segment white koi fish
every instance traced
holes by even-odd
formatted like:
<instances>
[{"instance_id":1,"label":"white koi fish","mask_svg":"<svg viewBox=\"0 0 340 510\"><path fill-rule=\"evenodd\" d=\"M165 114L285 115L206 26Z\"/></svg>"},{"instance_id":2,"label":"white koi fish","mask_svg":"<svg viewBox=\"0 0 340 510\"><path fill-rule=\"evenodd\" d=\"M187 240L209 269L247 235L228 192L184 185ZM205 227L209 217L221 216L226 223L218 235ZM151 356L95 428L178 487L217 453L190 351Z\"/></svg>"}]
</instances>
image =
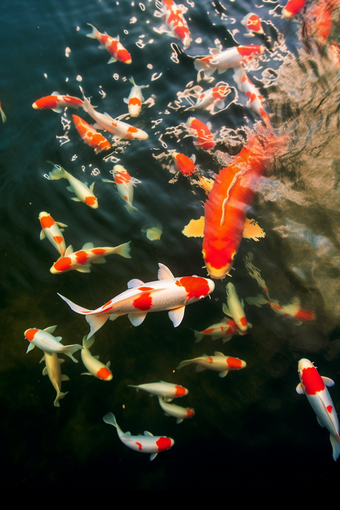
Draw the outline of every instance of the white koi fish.
<instances>
[{"instance_id":1,"label":"white koi fish","mask_svg":"<svg viewBox=\"0 0 340 510\"><path fill-rule=\"evenodd\" d=\"M220 377L225 377L230 370L239 370L246 367L246 362L238 358L227 356L220 352L215 351L213 356L209 356L205 354L199 357L183 361L178 365L177 370L182 368L190 364L196 364L196 371L199 372L206 370L205 369L218 371Z\"/></svg>"},{"instance_id":2,"label":"white koi fish","mask_svg":"<svg viewBox=\"0 0 340 510\"><path fill-rule=\"evenodd\" d=\"M81 351L81 356L83 363L89 372L82 373L82 375L87 375L94 376L99 379L106 381L112 380L112 374L110 368L110 361L105 365L99 361L98 356L93 356L90 351L90 349L94 342L94 336L87 340L85 335L83 341L83 348Z\"/></svg>"},{"instance_id":3,"label":"white koi fish","mask_svg":"<svg viewBox=\"0 0 340 510\"><path fill-rule=\"evenodd\" d=\"M176 398L182 397L188 394L188 390L184 387L177 384L169 383L162 381L152 383L148 383L137 385L128 385L128 387L136 388L137 391L142 390L150 393L150 396L154 395L161 396L167 402L169 402Z\"/></svg>"},{"instance_id":4,"label":"white koi fish","mask_svg":"<svg viewBox=\"0 0 340 510\"><path fill-rule=\"evenodd\" d=\"M68 381L69 379L68 375L61 374L61 369L60 364L64 362L64 359L59 359L56 353L52 352L51 354L44 354L44 355L40 362L45 361L45 367L42 373L44 375L48 375L51 382L57 393L56 397L54 401L54 406L60 407L59 400L65 397L68 392L61 392L61 387L62 381Z\"/></svg>"},{"instance_id":5,"label":"white koi fish","mask_svg":"<svg viewBox=\"0 0 340 510\"><path fill-rule=\"evenodd\" d=\"M218 49L211 49L211 54L199 59L195 59L194 66L198 72L203 71L205 78L209 78L217 70L219 74L223 73L228 69L240 66L248 62L256 55L262 54L264 51L264 47L257 45L241 45L232 47L220 52Z\"/></svg>"},{"instance_id":6,"label":"white koi fish","mask_svg":"<svg viewBox=\"0 0 340 510\"><path fill-rule=\"evenodd\" d=\"M311 406L316 414L318 423L323 427L326 427L330 433L330 440L333 452L333 459L337 460L340 455L340 447L339 424L337 414L333 402L327 389L327 386L334 386L334 381L326 377L321 377L311 361L302 357L298 363L298 369L300 381L296 388L297 393L301 394L305 394Z\"/></svg>"},{"instance_id":7,"label":"white koi fish","mask_svg":"<svg viewBox=\"0 0 340 510\"><path fill-rule=\"evenodd\" d=\"M88 25L92 28L92 32L86 36L90 38L97 39L100 43L100 49L106 49L110 53L111 57L108 62L109 64L114 62L119 61L126 64L131 64L132 62L131 56L124 46L120 43L119 36L114 38L105 33L100 32L92 25L88 23Z\"/></svg>"},{"instance_id":8,"label":"white koi fish","mask_svg":"<svg viewBox=\"0 0 340 510\"><path fill-rule=\"evenodd\" d=\"M219 110L225 108L225 99L230 92L231 92L231 88L226 84L220 85L219 84L215 87L213 87L200 93L196 100L196 104L194 104L185 110L206 109L211 113L215 113L215 107Z\"/></svg>"},{"instance_id":9,"label":"white koi fish","mask_svg":"<svg viewBox=\"0 0 340 510\"><path fill-rule=\"evenodd\" d=\"M119 426L113 413L110 412L103 417L103 421L108 424L113 425L117 430L118 436L122 443L133 450L144 453L151 453L150 460L154 460L158 453L170 449L174 444L174 440L171 438L163 436L155 436L146 430L143 435L133 435L129 432L123 432Z\"/></svg>"},{"instance_id":10,"label":"white koi fish","mask_svg":"<svg viewBox=\"0 0 340 510\"><path fill-rule=\"evenodd\" d=\"M148 134L144 131L140 129L130 125L118 119L114 119L106 113L103 114L96 111L92 106L89 101L85 96L82 87L79 87L84 97L84 104L83 108L97 123L93 126L97 129L102 129L108 131L116 136L121 139L126 139L130 140L135 139L140 140L144 140L148 138Z\"/></svg>"},{"instance_id":11,"label":"white koi fish","mask_svg":"<svg viewBox=\"0 0 340 510\"><path fill-rule=\"evenodd\" d=\"M133 85L128 98L124 98L124 102L128 104L128 110L131 117L136 117L140 114L144 98L142 94L142 89L148 87L148 85L141 85L140 87L138 84L137 86L132 76L129 80Z\"/></svg>"},{"instance_id":12,"label":"white koi fish","mask_svg":"<svg viewBox=\"0 0 340 510\"><path fill-rule=\"evenodd\" d=\"M75 270L83 273L87 273L91 272L91 263L97 264L106 263L105 256L114 254L119 255L125 258L131 258L130 251L130 242L114 247L102 247L94 248L93 243L90 242L85 244L81 250L74 252L72 246L70 246L66 249L65 254L56 261L50 269L51 274L60 274L68 271Z\"/></svg>"},{"instance_id":13,"label":"white koi fish","mask_svg":"<svg viewBox=\"0 0 340 510\"><path fill-rule=\"evenodd\" d=\"M170 404L166 402L165 401L161 396L158 396L159 403L161 407L164 411L166 416L172 416L178 419L176 420L177 424L181 423L184 419L192 418L195 414L195 410L191 408L185 408L174 404Z\"/></svg>"},{"instance_id":14,"label":"white koi fish","mask_svg":"<svg viewBox=\"0 0 340 510\"><path fill-rule=\"evenodd\" d=\"M192 40L190 32L185 18L183 14L182 8L176 4L173 0L156 0L156 6L159 10L162 15L165 25L162 25L160 31L179 39L183 45L184 50L188 48Z\"/></svg>"},{"instance_id":15,"label":"white koi fish","mask_svg":"<svg viewBox=\"0 0 340 510\"><path fill-rule=\"evenodd\" d=\"M235 321L233 319L214 324L205 329L201 331L194 331L195 337L197 342L201 341L204 336L211 336L213 341L222 338L224 343L230 340L233 336L246 334L246 332L242 332L238 327Z\"/></svg>"},{"instance_id":16,"label":"white koi fish","mask_svg":"<svg viewBox=\"0 0 340 510\"><path fill-rule=\"evenodd\" d=\"M227 297L227 305L223 304L223 312L227 315L232 317L236 323L239 329L243 332L247 331L248 327L248 323L245 315L244 308L244 304L243 300L240 300L236 292L235 286L230 282L226 285Z\"/></svg>"},{"instance_id":17,"label":"white koi fish","mask_svg":"<svg viewBox=\"0 0 340 510\"><path fill-rule=\"evenodd\" d=\"M251 81L246 74L242 68L238 68L235 72L233 77L237 84L240 91L244 93L248 99L247 106L251 108L256 114L260 116L268 127L270 126L270 118L266 111L264 110L263 105L263 98L259 91Z\"/></svg>"},{"instance_id":18,"label":"white koi fish","mask_svg":"<svg viewBox=\"0 0 340 510\"><path fill-rule=\"evenodd\" d=\"M62 167L58 165L52 163L55 169L48 173L51 180L67 179L69 181L69 185L66 189L71 192L72 192L77 196L70 199L78 202L82 202L94 209L98 208L98 201L93 192L94 183L89 187L84 183L77 179L68 172Z\"/></svg>"},{"instance_id":19,"label":"white koi fish","mask_svg":"<svg viewBox=\"0 0 340 510\"><path fill-rule=\"evenodd\" d=\"M45 355L50 355L53 353L58 353L68 355L75 363L79 362L73 357L73 353L84 348L78 344L74 344L65 346L60 343L62 336L54 337L52 334L55 330L57 326L55 325L42 330L37 328L30 328L24 332L25 338L30 342L26 353L30 352L36 345L39 348L44 351Z\"/></svg>"},{"instance_id":20,"label":"white koi fish","mask_svg":"<svg viewBox=\"0 0 340 510\"><path fill-rule=\"evenodd\" d=\"M112 171L114 175L114 181L107 179L103 179L102 178L103 182L112 183L116 184L117 191L120 196L126 203L125 208L131 213L138 209L132 205L134 190L134 186L142 182L137 179L133 178L128 172L122 165L115 165Z\"/></svg>"},{"instance_id":21,"label":"white koi fish","mask_svg":"<svg viewBox=\"0 0 340 510\"><path fill-rule=\"evenodd\" d=\"M255 35L253 34L259 35L263 35L264 33L259 16L253 13L249 13L242 19L241 24L245 27L246 27L249 32L244 36L248 37L252 37Z\"/></svg>"},{"instance_id":22,"label":"white koi fish","mask_svg":"<svg viewBox=\"0 0 340 510\"><path fill-rule=\"evenodd\" d=\"M64 255L66 249L66 245L65 240L62 233L63 229L68 226L63 223L54 221L54 220L50 214L42 210L39 215L39 219L42 229L40 233L40 240L47 238L55 248L56 248L60 255ZM64 228L58 228L62 226Z\"/></svg>"},{"instance_id":23,"label":"white koi fish","mask_svg":"<svg viewBox=\"0 0 340 510\"><path fill-rule=\"evenodd\" d=\"M114 320L119 316L127 314L130 321L134 326L140 325L144 320L148 312L163 311L169 310L169 317L175 328L181 323L184 315L185 307L186 306L207 296L214 290L215 285L212 280L198 276L180 277L175 278L169 269L159 262L158 281L145 283L137 279L130 280L128 283L128 289L95 310L89 310L78 305L63 296L58 294L70 307L74 312L84 315L90 326L90 331L88 338L104 325L108 319Z\"/></svg>"}]
</instances>

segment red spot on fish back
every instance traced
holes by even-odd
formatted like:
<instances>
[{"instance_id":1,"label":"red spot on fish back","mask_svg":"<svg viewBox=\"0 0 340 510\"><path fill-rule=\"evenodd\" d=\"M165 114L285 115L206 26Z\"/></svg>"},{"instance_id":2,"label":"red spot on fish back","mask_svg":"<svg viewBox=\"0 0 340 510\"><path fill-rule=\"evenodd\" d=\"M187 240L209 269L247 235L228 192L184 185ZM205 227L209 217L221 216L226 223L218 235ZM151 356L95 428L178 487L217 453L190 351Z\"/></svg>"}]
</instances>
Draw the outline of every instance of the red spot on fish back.
<instances>
[{"instance_id":1,"label":"red spot on fish back","mask_svg":"<svg viewBox=\"0 0 340 510\"><path fill-rule=\"evenodd\" d=\"M171 447L172 443L170 438L164 437L160 437L156 442L156 444L158 448L159 451L163 451L168 449Z\"/></svg>"},{"instance_id":2,"label":"red spot on fish back","mask_svg":"<svg viewBox=\"0 0 340 510\"><path fill-rule=\"evenodd\" d=\"M54 266L54 269L60 272L65 271L71 268L72 264L71 258L69 257L62 257L54 263L53 268Z\"/></svg>"},{"instance_id":3,"label":"red spot on fish back","mask_svg":"<svg viewBox=\"0 0 340 510\"><path fill-rule=\"evenodd\" d=\"M136 308L142 311L147 311L151 309L152 307L152 297L151 297L149 292L145 292L133 300L132 305Z\"/></svg>"},{"instance_id":4,"label":"red spot on fish back","mask_svg":"<svg viewBox=\"0 0 340 510\"><path fill-rule=\"evenodd\" d=\"M32 328L25 332L25 336L27 339L27 340L31 341L33 340L35 335L39 330L40 329Z\"/></svg>"},{"instance_id":5,"label":"red spot on fish back","mask_svg":"<svg viewBox=\"0 0 340 510\"><path fill-rule=\"evenodd\" d=\"M333 410L333 406L332 405L328 405L326 408L329 413L331 414Z\"/></svg>"},{"instance_id":6,"label":"red spot on fish back","mask_svg":"<svg viewBox=\"0 0 340 510\"><path fill-rule=\"evenodd\" d=\"M129 105L134 105L141 106L142 103L141 103L140 99L136 97L132 97L129 101Z\"/></svg>"},{"instance_id":7,"label":"red spot on fish back","mask_svg":"<svg viewBox=\"0 0 340 510\"><path fill-rule=\"evenodd\" d=\"M143 291L150 291L155 290L151 287L143 286L144 287L139 287L138 290Z\"/></svg>"},{"instance_id":8,"label":"red spot on fish back","mask_svg":"<svg viewBox=\"0 0 340 510\"><path fill-rule=\"evenodd\" d=\"M138 447L141 452L142 450L142 444L138 442L136 442L136 444Z\"/></svg>"},{"instance_id":9,"label":"red spot on fish back","mask_svg":"<svg viewBox=\"0 0 340 510\"><path fill-rule=\"evenodd\" d=\"M304 321L311 320L315 318L315 316L314 312L309 311L301 308L300 307L298 311L295 315L295 318L300 319L298 320Z\"/></svg>"},{"instance_id":10,"label":"red spot on fish back","mask_svg":"<svg viewBox=\"0 0 340 510\"><path fill-rule=\"evenodd\" d=\"M86 263L88 259L88 255L85 250L81 250L75 253L75 255L76 259L78 264L82 264L82 265Z\"/></svg>"},{"instance_id":11,"label":"red spot on fish back","mask_svg":"<svg viewBox=\"0 0 340 510\"><path fill-rule=\"evenodd\" d=\"M178 396L182 396L186 395L187 391L186 388L182 387L183 386L176 385L175 388L175 395Z\"/></svg>"},{"instance_id":12,"label":"red spot on fish back","mask_svg":"<svg viewBox=\"0 0 340 510\"><path fill-rule=\"evenodd\" d=\"M90 197L86 197L84 201L87 205L91 206L95 205L97 201L96 197L92 196L88 196Z\"/></svg>"},{"instance_id":13,"label":"red spot on fish back","mask_svg":"<svg viewBox=\"0 0 340 510\"><path fill-rule=\"evenodd\" d=\"M262 51L261 46L257 45L251 45L247 46L245 45L241 45L237 47L238 52L243 56L249 56L253 54L253 53L260 54Z\"/></svg>"},{"instance_id":14,"label":"red spot on fish back","mask_svg":"<svg viewBox=\"0 0 340 510\"><path fill-rule=\"evenodd\" d=\"M131 177L127 171L118 172L115 176L115 180L116 184L123 184L128 183L131 179Z\"/></svg>"},{"instance_id":15,"label":"red spot on fish back","mask_svg":"<svg viewBox=\"0 0 340 510\"><path fill-rule=\"evenodd\" d=\"M102 248L96 248L92 250L91 250L93 254L98 255L104 255L106 252L106 250Z\"/></svg>"},{"instance_id":16,"label":"red spot on fish back","mask_svg":"<svg viewBox=\"0 0 340 510\"><path fill-rule=\"evenodd\" d=\"M53 218L49 215L47 216L43 216L40 221L42 228L49 228L54 225L55 222L54 222Z\"/></svg>"},{"instance_id":17,"label":"red spot on fish back","mask_svg":"<svg viewBox=\"0 0 340 510\"><path fill-rule=\"evenodd\" d=\"M59 236L53 236L53 240L58 244L61 244L63 241L63 237Z\"/></svg>"},{"instance_id":18,"label":"red spot on fish back","mask_svg":"<svg viewBox=\"0 0 340 510\"><path fill-rule=\"evenodd\" d=\"M207 357L204 359L210 363L213 363L213 361L212 357Z\"/></svg>"},{"instance_id":19,"label":"red spot on fish back","mask_svg":"<svg viewBox=\"0 0 340 510\"><path fill-rule=\"evenodd\" d=\"M242 368L242 362L240 359L232 357L227 357L226 362L229 368L232 369L237 369Z\"/></svg>"},{"instance_id":20,"label":"red spot on fish back","mask_svg":"<svg viewBox=\"0 0 340 510\"><path fill-rule=\"evenodd\" d=\"M200 297L205 296L209 293L209 286L207 281L205 278L197 277L183 277L175 282L177 286L182 286L186 289L188 299L195 298L199 299Z\"/></svg>"},{"instance_id":21,"label":"red spot on fish back","mask_svg":"<svg viewBox=\"0 0 340 510\"><path fill-rule=\"evenodd\" d=\"M98 370L97 375L98 378L101 379L105 380L112 375L110 370L106 367L102 367L102 368Z\"/></svg>"},{"instance_id":22,"label":"red spot on fish back","mask_svg":"<svg viewBox=\"0 0 340 510\"><path fill-rule=\"evenodd\" d=\"M247 326L248 322L247 324L247 320L245 316L244 316L240 318L241 325L243 326Z\"/></svg>"},{"instance_id":23,"label":"red spot on fish back","mask_svg":"<svg viewBox=\"0 0 340 510\"><path fill-rule=\"evenodd\" d=\"M306 394L311 395L315 395L318 391L322 391L325 387L324 383L321 377L315 367L311 367L303 369L301 377L303 385L304 385Z\"/></svg>"}]
</instances>

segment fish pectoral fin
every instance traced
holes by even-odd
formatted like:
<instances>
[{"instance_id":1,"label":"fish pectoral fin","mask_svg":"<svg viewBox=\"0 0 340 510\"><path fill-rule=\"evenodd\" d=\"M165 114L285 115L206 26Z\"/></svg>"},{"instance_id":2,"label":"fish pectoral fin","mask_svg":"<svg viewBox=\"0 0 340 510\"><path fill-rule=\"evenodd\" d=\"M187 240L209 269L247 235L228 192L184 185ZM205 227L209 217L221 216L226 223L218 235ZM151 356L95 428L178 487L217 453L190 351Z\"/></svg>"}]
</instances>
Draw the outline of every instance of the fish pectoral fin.
<instances>
[{"instance_id":1,"label":"fish pectoral fin","mask_svg":"<svg viewBox=\"0 0 340 510\"><path fill-rule=\"evenodd\" d=\"M84 244L82 248L82 250L90 250L94 248L94 246L92 242L88 242Z\"/></svg>"},{"instance_id":2,"label":"fish pectoral fin","mask_svg":"<svg viewBox=\"0 0 340 510\"><path fill-rule=\"evenodd\" d=\"M154 460L158 454L158 452L151 454L150 457L150 461Z\"/></svg>"},{"instance_id":3,"label":"fish pectoral fin","mask_svg":"<svg viewBox=\"0 0 340 510\"><path fill-rule=\"evenodd\" d=\"M228 374L228 369L227 371L219 372L219 377L223 378L224 377Z\"/></svg>"},{"instance_id":4,"label":"fish pectoral fin","mask_svg":"<svg viewBox=\"0 0 340 510\"><path fill-rule=\"evenodd\" d=\"M301 394L305 394L304 393L301 383L299 383L296 387L296 392L301 395Z\"/></svg>"},{"instance_id":5,"label":"fish pectoral fin","mask_svg":"<svg viewBox=\"0 0 340 510\"><path fill-rule=\"evenodd\" d=\"M46 238L46 236L44 230L42 229L40 233L40 240L42 240Z\"/></svg>"},{"instance_id":6,"label":"fish pectoral fin","mask_svg":"<svg viewBox=\"0 0 340 510\"><path fill-rule=\"evenodd\" d=\"M29 343L26 353L30 352L35 347L33 343Z\"/></svg>"},{"instance_id":7,"label":"fish pectoral fin","mask_svg":"<svg viewBox=\"0 0 340 510\"><path fill-rule=\"evenodd\" d=\"M57 225L61 227L66 228L69 226L65 224L60 222L56 222Z\"/></svg>"},{"instance_id":8,"label":"fish pectoral fin","mask_svg":"<svg viewBox=\"0 0 340 510\"><path fill-rule=\"evenodd\" d=\"M91 271L91 265L89 264L87 264L83 266L75 269L78 270L76 271L83 273L90 273Z\"/></svg>"},{"instance_id":9,"label":"fish pectoral fin","mask_svg":"<svg viewBox=\"0 0 340 510\"><path fill-rule=\"evenodd\" d=\"M68 376L64 374L61 374L61 381L68 381L70 380Z\"/></svg>"},{"instance_id":10,"label":"fish pectoral fin","mask_svg":"<svg viewBox=\"0 0 340 510\"><path fill-rule=\"evenodd\" d=\"M253 239L253 240L258 242L259 238L264 238L266 235L265 231L262 229L254 219L250 219L246 218L245 224L244 226L243 237L246 239Z\"/></svg>"},{"instance_id":11,"label":"fish pectoral fin","mask_svg":"<svg viewBox=\"0 0 340 510\"><path fill-rule=\"evenodd\" d=\"M322 379L325 385L329 387L333 386L336 383L331 379L327 377L323 376L322 375Z\"/></svg>"},{"instance_id":12,"label":"fish pectoral fin","mask_svg":"<svg viewBox=\"0 0 340 510\"><path fill-rule=\"evenodd\" d=\"M224 314L230 317L231 317L231 315L230 311L228 307L224 302L222 305L222 310Z\"/></svg>"},{"instance_id":13,"label":"fish pectoral fin","mask_svg":"<svg viewBox=\"0 0 340 510\"><path fill-rule=\"evenodd\" d=\"M45 366L42 372L43 377L44 376L48 374L47 368Z\"/></svg>"},{"instance_id":14,"label":"fish pectoral fin","mask_svg":"<svg viewBox=\"0 0 340 510\"><path fill-rule=\"evenodd\" d=\"M57 327L57 325L52 325L54 326L51 326L47 328L44 329L44 331L50 334L54 334L53 333Z\"/></svg>"},{"instance_id":15,"label":"fish pectoral fin","mask_svg":"<svg viewBox=\"0 0 340 510\"><path fill-rule=\"evenodd\" d=\"M204 233L204 216L201 216L198 220L193 219L191 220L188 225L186 225L182 231L183 234L187 237L203 237Z\"/></svg>"},{"instance_id":16,"label":"fish pectoral fin","mask_svg":"<svg viewBox=\"0 0 340 510\"><path fill-rule=\"evenodd\" d=\"M77 197L71 197L72 200L77 202L81 202L81 200Z\"/></svg>"},{"instance_id":17,"label":"fish pectoral fin","mask_svg":"<svg viewBox=\"0 0 340 510\"><path fill-rule=\"evenodd\" d=\"M138 326L143 322L147 314L148 313L134 313L134 312L128 314L128 318L133 326L137 327Z\"/></svg>"},{"instance_id":18,"label":"fish pectoral fin","mask_svg":"<svg viewBox=\"0 0 340 510\"><path fill-rule=\"evenodd\" d=\"M177 327L182 322L184 315L185 310L185 306L182 306L168 312L169 317L172 322L174 327Z\"/></svg>"},{"instance_id":19,"label":"fish pectoral fin","mask_svg":"<svg viewBox=\"0 0 340 510\"><path fill-rule=\"evenodd\" d=\"M216 351L214 353L215 356L225 357L225 356L222 352Z\"/></svg>"},{"instance_id":20,"label":"fish pectoral fin","mask_svg":"<svg viewBox=\"0 0 340 510\"><path fill-rule=\"evenodd\" d=\"M152 433L148 431L144 431L144 435L148 437L153 437L153 434Z\"/></svg>"}]
</instances>

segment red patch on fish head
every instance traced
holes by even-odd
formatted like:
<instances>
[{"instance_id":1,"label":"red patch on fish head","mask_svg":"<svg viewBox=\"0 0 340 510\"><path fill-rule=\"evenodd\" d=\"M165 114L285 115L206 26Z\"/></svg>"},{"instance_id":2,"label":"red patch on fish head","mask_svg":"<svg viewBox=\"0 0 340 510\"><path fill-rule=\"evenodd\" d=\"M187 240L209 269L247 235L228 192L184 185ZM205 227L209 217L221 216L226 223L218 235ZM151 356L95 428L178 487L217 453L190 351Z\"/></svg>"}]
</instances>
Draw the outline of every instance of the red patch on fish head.
<instances>
[{"instance_id":1,"label":"red patch on fish head","mask_svg":"<svg viewBox=\"0 0 340 510\"><path fill-rule=\"evenodd\" d=\"M84 202L91 207L96 207L98 205L97 198L93 196L89 196L84 199Z\"/></svg>"},{"instance_id":2,"label":"red patch on fish head","mask_svg":"<svg viewBox=\"0 0 340 510\"><path fill-rule=\"evenodd\" d=\"M195 413L194 410L190 409L186 409L187 414L187 418L189 418L193 417Z\"/></svg>"},{"instance_id":3,"label":"red patch on fish head","mask_svg":"<svg viewBox=\"0 0 340 510\"><path fill-rule=\"evenodd\" d=\"M183 277L175 282L177 286L183 286L187 293L187 300L194 299L198 299L202 298L206 296L210 293L210 288L208 283L205 278L192 276L193 277Z\"/></svg>"},{"instance_id":4,"label":"red patch on fish head","mask_svg":"<svg viewBox=\"0 0 340 510\"><path fill-rule=\"evenodd\" d=\"M104 380L109 380L112 378L112 374L110 370L106 367L103 367L98 370L97 375L98 378Z\"/></svg>"},{"instance_id":5,"label":"red patch on fish head","mask_svg":"<svg viewBox=\"0 0 340 510\"><path fill-rule=\"evenodd\" d=\"M223 279L228 274L232 267L234 259L237 253L239 244L238 238L230 239L214 239L211 237L208 239L203 239L202 247L203 246L202 252L206 267L210 276L215 279Z\"/></svg>"},{"instance_id":6,"label":"red patch on fish head","mask_svg":"<svg viewBox=\"0 0 340 510\"><path fill-rule=\"evenodd\" d=\"M31 342L34 338L35 334L39 331L39 329L33 328L26 330L24 334L27 340L29 340Z\"/></svg>"},{"instance_id":7,"label":"red patch on fish head","mask_svg":"<svg viewBox=\"0 0 340 510\"><path fill-rule=\"evenodd\" d=\"M42 216L40 220L41 226L44 230L44 228L48 228L52 227L55 223L55 222L51 216L49 215L44 215L46 216Z\"/></svg>"},{"instance_id":8,"label":"red patch on fish head","mask_svg":"<svg viewBox=\"0 0 340 510\"><path fill-rule=\"evenodd\" d=\"M152 297L150 296L150 292L143 292L142 294L133 300L132 305L139 310L143 311L147 311L151 309L153 305L152 302Z\"/></svg>"},{"instance_id":9,"label":"red patch on fish head","mask_svg":"<svg viewBox=\"0 0 340 510\"><path fill-rule=\"evenodd\" d=\"M117 53L117 57L120 61L125 63L126 64L131 64L132 62L131 56L128 51L124 48L125 49L119 49Z\"/></svg>"},{"instance_id":10,"label":"red patch on fish head","mask_svg":"<svg viewBox=\"0 0 340 510\"><path fill-rule=\"evenodd\" d=\"M325 387L323 380L318 372L315 367L307 367L302 370L301 377L301 381L305 389L305 393L309 395L315 395L317 392L322 391Z\"/></svg>"},{"instance_id":11,"label":"red patch on fish head","mask_svg":"<svg viewBox=\"0 0 340 510\"><path fill-rule=\"evenodd\" d=\"M175 387L175 395L179 397L187 395L188 391L187 389L181 386L177 385Z\"/></svg>"},{"instance_id":12,"label":"red patch on fish head","mask_svg":"<svg viewBox=\"0 0 340 510\"><path fill-rule=\"evenodd\" d=\"M66 271L72 268L72 262L70 257L62 257L54 263L53 267L55 271L60 272Z\"/></svg>"},{"instance_id":13,"label":"red patch on fish head","mask_svg":"<svg viewBox=\"0 0 340 510\"><path fill-rule=\"evenodd\" d=\"M254 54L259 54L263 51L261 46L257 45L251 45L247 46L245 45L241 45L237 47L237 51L243 56L250 56Z\"/></svg>"},{"instance_id":14,"label":"red patch on fish head","mask_svg":"<svg viewBox=\"0 0 340 510\"><path fill-rule=\"evenodd\" d=\"M258 31L261 30L261 23L259 17L256 15L254 14L250 16L247 21L247 27L252 30L254 31Z\"/></svg>"},{"instance_id":15,"label":"red patch on fish head","mask_svg":"<svg viewBox=\"0 0 340 510\"><path fill-rule=\"evenodd\" d=\"M86 263L88 260L88 255L85 250L81 250L77 252L76 251L75 255L77 262L77 263L82 265Z\"/></svg>"},{"instance_id":16,"label":"red patch on fish head","mask_svg":"<svg viewBox=\"0 0 340 510\"><path fill-rule=\"evenodd\" d=\"M240 318L240 322L242 326L247 327L248 323L247 324L247 320L245 316L244 316Z\"/></svg>"},{"instance_id":17,"label":"red patch on fish head","mask_svg":"<svg viewBox=\"0 0 340 510\"><path fill-rule=\"evenodd\" d=\"M158 448L159 451L163 451L168 449L172 446L173 442L170 438L166 437L160 437L156 442L156 444Z\"/></svg>"},{"instance_id":18,"label":"red patch on fish head","mask_svg":"<svg viewBox=\"0 0 340 510\"><path fill-rule=\"evenodd\" d=\"M133 139L135 134L138 132L138 128L131 126L127 129L127 133L124 138L131 139Z\"/></svg>"},{"instance_id":19,"label":"red patch on fish head","mask_svg":"<svg viewBox=\"0 0 340 510\"><path fill-rule=\"evenodd\" d=\"M52 109L57 108L59 101L58 97L53 95L49 96L48 96L38 99L34 104L37 109Z\"/></svg>"},{"instance_id":20,"label":"red patch on fish head","mask_svg":"<svg viewBox=\"0 0 340 510\"><path fill-rule=\"evenodd\" d=\"M228 357L226 358L226 362L227 364L229 369L234 370L242 368L243 365L242 360L232 357Z\"/></svg>"}]
</instances>

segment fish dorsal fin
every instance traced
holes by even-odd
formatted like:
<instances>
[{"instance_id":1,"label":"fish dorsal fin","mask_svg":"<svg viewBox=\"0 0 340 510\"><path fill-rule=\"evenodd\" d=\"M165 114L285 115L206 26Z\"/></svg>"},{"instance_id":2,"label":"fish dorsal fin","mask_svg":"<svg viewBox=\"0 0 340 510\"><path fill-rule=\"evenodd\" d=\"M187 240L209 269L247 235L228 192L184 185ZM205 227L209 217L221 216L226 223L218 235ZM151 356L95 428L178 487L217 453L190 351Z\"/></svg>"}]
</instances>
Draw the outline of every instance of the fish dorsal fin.
<instances>
[{"instance_id":1,"label":"fish dorsal fin","mask_svg":"<svg viewBox=\"0 0 340 510\"><path fill-rule=\"evenodd\" d=\"M70 245L66 248L64 256L68 256L72 254L73 253L73 249L72 245Z\"/></svg>"},{"instance_id":2,"label":"fish dorsal fin","mask_svg":"<svg viewBox=\"0 0 340 510\"><path fill-rule=\"evenodd\" d=\"M84 244L82 248L82 250L89 250L94 248L94 246L92 242L88 242Z\"/></svg>"},{"instance_id":3,"label":"fish dorsal fin","mask_svg":"<svg viewBox=\"0 0 340 510\"><path fill-rule=\"evenodd\" d=\"M130 288L138 287L144 284L144 282L138 279L132 279L128 282L127 286L130 290Z\"/></svg>"},{"instance_id":4,"label":"fish dorsal fin","mask_svg":"<svg viewBox=\"0 0 340 510\"><path fill-rule=\"evenodd\" d=\"M152 433L148 431L144 431L144 435L149 437L153 437L153 434Z\"/></svg>"},{"instance_id":5,"label":"fish dorsal fin","mask_svg":"<svg viewBox=\"0 0 340 510\"><path fill-rule=\"evenodd\" d=\"M175 278L171 271L164 265L160 263L158 264L159 268L158 273L158 278L159 280L168 279L173 279Z\"/></svg>"},{"instance_id":6,"label":"fish dorsal fin","mask_svg":"<svg viewBox=\"0 0 340 510\"><path fill-rule=\"evenodd\" d=\"M44 329L44 331L50 334L54 334L53 333L57 327L57 325L55 325Z\"/></svg>"},{"instance_id":7,"label":"fish dorsal fin","mask_svg":"<svg viewBox=\"0 0 340 510\"><path fill-rule=\"evenodd\" d=\"M225 356L222 352L216 351L215 350L214 355L217 356L225 357Z\"/></svg>"}]
</instances>

